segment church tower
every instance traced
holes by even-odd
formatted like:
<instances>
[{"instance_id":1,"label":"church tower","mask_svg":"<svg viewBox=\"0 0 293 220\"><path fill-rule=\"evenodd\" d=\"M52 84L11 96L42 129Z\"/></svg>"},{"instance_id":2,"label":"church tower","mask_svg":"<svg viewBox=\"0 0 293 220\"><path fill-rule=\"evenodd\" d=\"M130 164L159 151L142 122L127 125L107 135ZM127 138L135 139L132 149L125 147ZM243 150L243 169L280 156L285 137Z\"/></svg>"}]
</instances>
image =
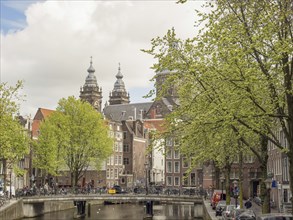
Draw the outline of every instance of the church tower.
<instances>
[{"instance_id":1,"label":"church tower","mask_svg":"<svg viewBox=\"0 0 293 220\"><path fill-rule=\"evenodd\" d=\"M130 101L129 93L127 93L123 80L122 81L123 76L121 72L120 64L119 62L118 72L116 76L117 79L114 85L114 88L111 93L110 91L109 100L109 105L123 104L127 104L131 102Z\"/></svg>"},{"instance_id":2,"label":"church tower","mask_svg":"<svg viewBox=\"0 0 293 220\"><path fill-rule=\"evenodd\" d=\"M98 86L96 77L94 74L95 70L92 65L92 58L91 56L90 66L87 71L88 71L88 75L86 78L84 86L80 88L80 99L89 102L97 111L101 112L102 96L102 88L101 88Z\"/></svg>"}]
</instances>

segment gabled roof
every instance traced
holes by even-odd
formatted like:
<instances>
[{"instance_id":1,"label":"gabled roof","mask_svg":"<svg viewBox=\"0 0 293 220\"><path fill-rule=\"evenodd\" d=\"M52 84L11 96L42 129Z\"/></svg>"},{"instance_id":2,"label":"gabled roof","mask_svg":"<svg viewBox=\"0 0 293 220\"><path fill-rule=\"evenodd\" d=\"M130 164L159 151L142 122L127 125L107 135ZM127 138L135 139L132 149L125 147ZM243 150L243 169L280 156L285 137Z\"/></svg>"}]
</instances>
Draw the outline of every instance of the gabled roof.
<instances>
[{"instance_id":1,"label":"gabled roof","mask_svg":"<svg viewBox=\"0 0 293 220\"><path fill-rule=\"evenodd\" d=\"M143 103L123 104L113 105L109 105L104 108L103 111L104 114L107 119L115 121L119 121L126 120L132 118L133 120L137 119L141 119L141 110L142 112L142 119L144 119L147 113L152 105L153 102L147 102Z\"/></svg>"},{"instance_id":2,"label":"gabled roof","mask_svg":"<svg viewBox=\"0 0 293 220\"><path fill-rule=\"evenodd\" d=\"M148 119L144 120L144 127L151 130L156 130L160 132L164 132L166 130L165 125L166 121L162 118L158 118L160 119Z\"/></svg>"},{"instance_id":3,"label":"gabled roof","mask_svg":"<svg viewBox=\"0 0 293 220\"><path fill-rule=\"evenodd\" d=\"M39 108L33 120L42 120L47 117L54 112L56 111L54 110L52 110L43 108Z\"/></svg>"},{"instance_id":4,"label":"gabled roof","mask_svg":"<svg viewBox=\"0 0 293 220\"><path fill-rule=\"evenodd\" d=\"M38 109L34 117L32 125L32 134L34 138L37 138L39 134L39 128L42 121L55 111L55 110L46 109L42 108L38 108Z\"/></svg>"}]
</instances>

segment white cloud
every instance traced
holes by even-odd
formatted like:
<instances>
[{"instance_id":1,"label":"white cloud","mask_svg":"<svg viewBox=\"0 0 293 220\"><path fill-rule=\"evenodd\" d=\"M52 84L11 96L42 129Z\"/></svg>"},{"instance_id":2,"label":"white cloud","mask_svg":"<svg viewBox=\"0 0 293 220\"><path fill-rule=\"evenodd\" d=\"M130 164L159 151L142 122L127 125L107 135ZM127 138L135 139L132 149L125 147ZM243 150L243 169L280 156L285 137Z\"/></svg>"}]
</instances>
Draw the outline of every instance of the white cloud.
<instances>
[{"instance_id":1,"label":"white cloud","mask_svg":"<svg viewBox=\"0 0 293 220\"><path fill-rule=\"evenodd\" d=\"M25 87L24 91L27 95L27 102L22 105L22 114L35 114L38 107L55 108L59 99L70 95L79 96L79 88L84 84L90 59L93 55L93 65L96 70L96 76L99 84L103 89L104 103L108 98L109 92L113 89L119 61L121 65L123 77L127 91L131 90L131 102L141 102L145 101L134 93L132 88L151 88L150 80L154 73L150 68L154 62L151 57L139 50L150 48L150 40L157 36L163 36L170 28L174 27L178 36L184 38L193 36L196 32L193 26L195 19L194 8L199 9L202 2L192 1L181 6L169 1L142 1L134 2L114 1L110 2L100 1L47 1L31 4L25 12L27 20L27 27L17 32L1 35L1 80L13 84L20 79L25 80Z\"/></svg>"}]
</instances>

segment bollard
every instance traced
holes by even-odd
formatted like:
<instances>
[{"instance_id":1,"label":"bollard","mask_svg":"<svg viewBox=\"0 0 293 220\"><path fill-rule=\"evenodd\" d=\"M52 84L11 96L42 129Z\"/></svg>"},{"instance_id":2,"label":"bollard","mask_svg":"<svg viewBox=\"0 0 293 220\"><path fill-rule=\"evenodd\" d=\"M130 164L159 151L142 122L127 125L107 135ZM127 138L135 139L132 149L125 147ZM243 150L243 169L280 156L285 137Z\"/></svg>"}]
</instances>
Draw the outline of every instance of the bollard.
<instances>
[{"instance_id":1,"label":"bollard","mask_svg":"<svg viewBox=\"0 0 293 220\"><path fill-rule=\"evenodd\" d=\"M154 217L153 216L153 201L146 201L146 212L145 219L150 218Z\"/></svg>"},{"instance_id":2,"label":"bollard","mask_svg":"<svg viewBox=\"0 0 293 220\"><path fill-rule=\"evenodd\" d=\"M88 203L87 210L88 208L87 213L90 218L91 214L91 203Z\"/></svg>"}]
</instances>

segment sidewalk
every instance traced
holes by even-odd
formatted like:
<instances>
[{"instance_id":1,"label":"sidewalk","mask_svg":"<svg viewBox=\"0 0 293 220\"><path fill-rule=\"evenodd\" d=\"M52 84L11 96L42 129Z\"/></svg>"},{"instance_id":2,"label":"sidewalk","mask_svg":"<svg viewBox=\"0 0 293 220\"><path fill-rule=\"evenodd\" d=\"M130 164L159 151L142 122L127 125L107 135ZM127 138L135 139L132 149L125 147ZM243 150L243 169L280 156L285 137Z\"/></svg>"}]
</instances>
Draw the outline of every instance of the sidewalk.
<instances>
[{"instance_id":1,"label":"sidewalk","mask_svg":"<svg viewBox=\"0 0 293 220\"><path fill-rule=\"evenodd\" d=\"M210 200L208 199L206 200L204 200L204 204L211 219L212 220L218 220L222 219L222 216L216 216L215 213L215 209L214 211L210 205ZM254 202L252 200L252 207L249 209L252 209L255 213L256 216L258 216L262 214L262 207L258 205ZM271 208L271 213L277 213L279 212L277 208ZM231 198L231 203L229 204L235 204L235 200L234 199L232 200ZM245 202L246 201L242 202L245 203Z\"/></svg>"}]
</instances>

